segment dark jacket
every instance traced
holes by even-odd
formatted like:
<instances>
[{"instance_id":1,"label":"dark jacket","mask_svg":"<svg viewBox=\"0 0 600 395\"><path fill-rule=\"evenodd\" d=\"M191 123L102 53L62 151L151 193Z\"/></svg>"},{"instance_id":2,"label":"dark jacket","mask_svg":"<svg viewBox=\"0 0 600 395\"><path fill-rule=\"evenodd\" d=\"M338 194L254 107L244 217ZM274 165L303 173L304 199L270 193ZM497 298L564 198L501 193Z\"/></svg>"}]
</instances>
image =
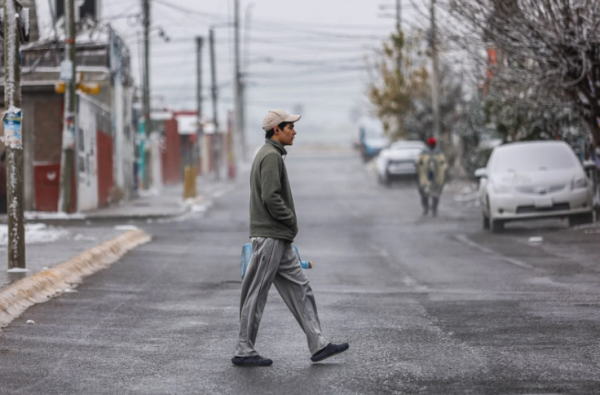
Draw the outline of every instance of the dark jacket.
<instances>
[{"instance_id":1,"label":"dark jacket","mask_svg":"<svg viewBox=\"0 0 600 395\"><path fill-rule=\"evenodd\" d=\"M265 143L256 155L252 167L250 178L251 189L250 206L250 237L265 237L283 239L292 242L297 234L298 230L293 198L284 161L282 156L288 154L283 146L277 141L270 139L266 139Z\"/></svg>"}]
</instances>

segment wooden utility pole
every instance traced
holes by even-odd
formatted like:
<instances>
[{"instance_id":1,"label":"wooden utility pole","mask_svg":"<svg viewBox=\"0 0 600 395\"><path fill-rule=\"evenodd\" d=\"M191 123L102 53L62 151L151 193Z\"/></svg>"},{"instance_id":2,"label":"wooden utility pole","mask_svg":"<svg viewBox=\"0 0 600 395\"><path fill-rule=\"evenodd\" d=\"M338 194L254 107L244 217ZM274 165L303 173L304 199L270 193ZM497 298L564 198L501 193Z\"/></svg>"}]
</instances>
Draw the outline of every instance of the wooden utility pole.
<instances>
[{"instance_id":1,"label":"wooden utility pole","mask_svg":"<svg viewBox=\"0 0 600 395\"><path fill-rule=\"evenodd\" d=\"M234 132L233 134L238 141L238 145L240 148L241 157L245 157L245 153L246 149L245 144L245 139L243 127L243 112L241 70L240 32L240 0L234 0L234 55L235 59L234 80L235 107L234 120ZM234 142L232 146L236 145Z\"/></svg>"},{"instance_id":2,"label":"wooden utility pole","mask_svg":"<svg viewBox=\"0 0 600 395\"><path fill-rule=\"evenodd\" d=\"M75 40L75 9L74 0L65 0L65 59L61 64L61 79L66 85L64 103L62 146L60 181L59 211L66 213L70 212L72 189L74 188L73 181L74 162L75 156L74 150L75 146L75 121L76 99L75 95L76 83Z\"/></svg>"},{"instance_id":3,"label":"wooden utility pole","mask_svg":"<svg viewBox=\"0 0 600 395\"><path fill-rule=\"evenodd\" d=\"M196 76L197 80L196 89L197 118L196 133L196 138L195 142L192 146L191 151L184 158L185 165L184 170L184 199L193 198L197 197L197 188L196 184L197 174L197 169L202 145L203 133L201 120L202 116L202 57L203 37L196 37L196 70Z\"/></svg>"},{"instance_id":4,"label":"wooden utility pole","mask_svg":"<svg viewBox=\"0 0 600 395\"><path fill-rule=\"evenodd\" d=\"M434 136L439 139L441 135L440 106L439 105L439 63L437 43L437 28L435 16L435 6L436 0L431 0L431 37L432 65L432 103L434 122Z\"/></svg>"},{"instance_id":5,"label":"wooden utility pole","mask_svg":"<svg viewBox=\"0 0 600 395\"><path fill-rule=\"evenodd\" d=\"M150 103L150 73L149 68L150 42L149 38L150 22L150 0L142 0L143 28L143 85L143 95L142 99L143 109L144 133L142 137L144 141L148 141L148 138L151 132ZM146 158L145 145L143 141L140 145L140 153L142 166L141 173L142 177L141 181L144 189L148 189L151 170L151 163L147 163Z\"/></svg>"},{"instance_id":6,"label":"wooden utility pole","mask_svg":"<svg viewBox=\"0 0 600 395\"><path fill-rule=\"evenodd\" d=\"M196 166L200 164L202 159L203 139L203 128L202 121L203 115L202 100L202 51L204 39L201 37L196 37L197 63L197 75L196 98L197 110L198 124L198 128L196 137L197 143L197 150L198 155L196 163Z\"/></svg>"},{"instance_id":7,"label":"wooden utility pole","mask_svg":"<svg viewBox=\"0 0 600 395\"><path fill-rule=\"evenodd\" d=\"M24 205L23 192L23 153L21 99L20 68L19 61L20 32L18 14L21 10L20 2L13 0L4 0L4 63L5 67L4 82L4 95L6 110L3 117L4 123L4 141L6 146L7 190L8 238L8 269L20 268L25 269L26 265L25 254L25 241L23 209Z\"/></svg>"},{"instance_id":8,"label":"wooden utility pole","mask_svg":"<svg viewBox=\"0 0 600 395\"><path fill-rule=\"evenodd\" d=\"M211 64L211 88L213 111L213 123L215 128L212 142L215 177L218 181L220 178L220 147L221 149L218 117L218 91L216 77L216 64L215 49L214 30L212 27L209 32L209 37Z\"/></svg>"},{"instance_id":9,"label":"wooden utility pole","mask_svg":"<svg viewBox=\"0 0 600 395\"><path fill-rule=\"evenodd\" d=\"M247 150L245 137L247 108L247 84L249 68L249 56L250 42L251 22L252 10L254 6L254 3L249 3L246 7L244 25L244 37L242 63L242 74L240 87L241 91L241 121L242 135L244 136L243 145L242 159L247 160Z\"/></svg>"}]
</instances>

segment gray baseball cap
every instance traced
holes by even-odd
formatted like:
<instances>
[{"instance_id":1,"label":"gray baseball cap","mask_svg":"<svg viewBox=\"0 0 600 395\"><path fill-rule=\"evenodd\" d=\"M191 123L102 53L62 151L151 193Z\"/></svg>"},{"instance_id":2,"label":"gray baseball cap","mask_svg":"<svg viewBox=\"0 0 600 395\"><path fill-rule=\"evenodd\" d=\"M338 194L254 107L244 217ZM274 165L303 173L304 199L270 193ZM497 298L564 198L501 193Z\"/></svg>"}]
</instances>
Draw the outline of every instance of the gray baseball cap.
<instances>
[{"instance_id":1,"label":"gray baseball cap","mask_svg":"<svg viewBox=\"0 0 600 395\"><path fill-rule=\"evenodd\" d=\"M277 125L283 122L294 122L298 121L301 117L301 115L295 115L287 113L285 110L279 109L274 110L270 110L265 117L263 121L263 128L266 132L272 129Z\"/></svg>"}]
</instances>

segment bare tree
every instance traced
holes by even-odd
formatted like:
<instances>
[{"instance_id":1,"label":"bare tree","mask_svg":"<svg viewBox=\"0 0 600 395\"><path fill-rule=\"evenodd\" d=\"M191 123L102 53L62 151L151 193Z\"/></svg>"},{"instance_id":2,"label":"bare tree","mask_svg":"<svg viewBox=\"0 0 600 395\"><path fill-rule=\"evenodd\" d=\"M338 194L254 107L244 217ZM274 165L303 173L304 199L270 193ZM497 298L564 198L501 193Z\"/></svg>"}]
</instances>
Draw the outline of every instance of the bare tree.
<instances>
[{"instance_id":1,"label":"bare tree","mask_svg":"<svg viewBox=\"0 0 600 395\"><path fill-rule=\"evenodd\" d=\"M496 83L502 83L505 89L513 92L514 97L543 101L553 101L553 107L557 104L571 107L580 115L587 125L595 145L600 146L600 104L598 92L600 88L600 1L596 0L448 0L448 10L468 28L468 33L461 32L462 39L468 36L496 49L498 55L497 62L488 65Z\"/></svg>"}]
</instances>

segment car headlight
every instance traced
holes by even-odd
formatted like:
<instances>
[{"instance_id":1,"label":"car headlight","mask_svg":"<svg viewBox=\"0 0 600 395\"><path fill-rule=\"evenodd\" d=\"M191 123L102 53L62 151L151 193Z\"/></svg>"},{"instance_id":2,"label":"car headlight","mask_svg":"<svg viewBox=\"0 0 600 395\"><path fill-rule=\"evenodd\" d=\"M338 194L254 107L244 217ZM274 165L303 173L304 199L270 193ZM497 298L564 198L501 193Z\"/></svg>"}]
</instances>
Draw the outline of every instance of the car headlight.
<instances>
[{"instance_id":1,"label":"car headlight","mask_svg":"<svg viewBox=\"0 0 600 395\"><path fill-rule=\"evenodd\" d=\"M511 186L508 184L502 184L494 183L493 186L495 192L498 193L507 193L511 191Z\"/></svg>"},{"instance_id":2,"label":"car headlight","mask_svg":"<svg viewBox=\"0 0 600 395\"><path fill-rule=\"evenodd\" d=\"M582 176L574 179L573 178L572 185L572 189L577 189L586 188L589 186L589 182L587 178L588 177Z\"/></svg>"}]
</instances>

